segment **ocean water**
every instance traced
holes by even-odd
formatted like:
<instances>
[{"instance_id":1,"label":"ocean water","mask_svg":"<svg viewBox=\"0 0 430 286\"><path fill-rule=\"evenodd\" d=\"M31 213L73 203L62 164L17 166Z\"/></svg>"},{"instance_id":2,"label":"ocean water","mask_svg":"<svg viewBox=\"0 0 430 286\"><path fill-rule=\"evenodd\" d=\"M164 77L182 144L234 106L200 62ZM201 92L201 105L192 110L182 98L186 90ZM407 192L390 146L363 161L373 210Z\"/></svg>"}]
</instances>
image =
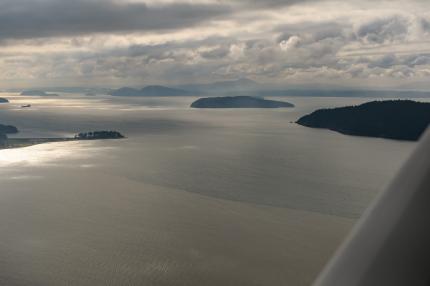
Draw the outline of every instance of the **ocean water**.
<instances>
[{"instance_id":1,"label":"ocean water","mask_svg":"<svg viewBox=\"0 0 430 286\"><path fill-rule=\"evenodd\" d=\"M37 145L26 148L0 151L0 284L9 285L309 285L356 220L375 196L391 179L415 147L416 143L342 135L331 131L306 128L292 122L318 108L358 104L370 100L365 98L281 98L296 105L294 109L198 110L190 109L189 104L197 98L121 98L64 94L59 97L41 98L2 94L12 102L0 106L0 123L16 125L22 132L17 137L44 137L71 136L76 132L106 129L118 130L128 138L122 140L67 142ZM31 108L21 109L21 104L32 104Z\"/></svg>"}]
</instances>

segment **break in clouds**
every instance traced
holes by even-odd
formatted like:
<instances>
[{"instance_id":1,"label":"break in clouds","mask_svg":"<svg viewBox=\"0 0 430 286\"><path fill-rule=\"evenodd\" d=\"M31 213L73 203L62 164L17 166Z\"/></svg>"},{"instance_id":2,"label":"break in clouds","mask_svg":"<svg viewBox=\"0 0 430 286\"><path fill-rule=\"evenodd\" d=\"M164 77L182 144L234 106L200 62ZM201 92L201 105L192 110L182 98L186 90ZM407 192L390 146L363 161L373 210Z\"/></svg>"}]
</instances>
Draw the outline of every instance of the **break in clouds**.
<instances>
[{"instance_id":1,"label":"break in clouds","mask_svg":"<svg viewBox=\"0 0 430 286\"><path fill-rule=\"evenodd\" d=\"M329 85L418 87L430 79L430 4L426 1L415 0L393 1L265 1L247 0L225 1L220 0L180 1L48 0L0 0L0 88L35 86L74 86L78 85L109 86L157 84L177 84L246 78L252 79L261 83L287 85L325 84Z\"/></svg>"}]
</instances>

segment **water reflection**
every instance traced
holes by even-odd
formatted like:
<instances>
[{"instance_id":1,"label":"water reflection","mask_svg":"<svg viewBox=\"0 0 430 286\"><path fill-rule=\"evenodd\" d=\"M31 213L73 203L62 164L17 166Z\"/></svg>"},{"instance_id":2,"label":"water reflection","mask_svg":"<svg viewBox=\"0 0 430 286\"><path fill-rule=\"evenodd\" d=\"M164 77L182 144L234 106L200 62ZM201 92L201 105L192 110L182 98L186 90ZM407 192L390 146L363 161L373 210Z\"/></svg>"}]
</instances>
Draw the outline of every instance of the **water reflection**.
<instances>
[{"instance_id":1,"label":"water reflection","mask_svg":"<svg viewBox=\"0 0 430 286\"><path fill-rule=\"evenodd\" d=\"M64 160L68 161L81 160L87 159L93 156L97 156L97 154L111 148L106 147L102 148L97 147L93 142L58 142L42 144L21 148L0 150L0 167L17 167L57 165L64 165ZM87 168L94 165L88 164L82 164L82 166Z\"/></svg>"},{"instance_id":2,"label":"water reflection","mask_svg":"<svg viewBox=\"0 0 430 286\"><path fill-rule=\"evenodd\" d=\"M66 95L56 98L33 98L10 97L12 103L0 106L1 122L16 125L21 131L21 136L71 136L74 132L102 129L118 130L129 138L122 140L111 140L52 143L11 150L0 150L0 253L1 285L28 285L30 280L39 285L179 285L230 285L309 285L349 227L382 185L386 183L414 147L413 143L346 136L329 131L304 128L289 122L317 108L358 104L369 100L361 98L287 98L298 107L291 110L192 110L187 107L194 98L115 98L103 96L89 97L74 95ZM30 102L34 108L17 111L8 107Z\"/></svg>"}]
</instances>

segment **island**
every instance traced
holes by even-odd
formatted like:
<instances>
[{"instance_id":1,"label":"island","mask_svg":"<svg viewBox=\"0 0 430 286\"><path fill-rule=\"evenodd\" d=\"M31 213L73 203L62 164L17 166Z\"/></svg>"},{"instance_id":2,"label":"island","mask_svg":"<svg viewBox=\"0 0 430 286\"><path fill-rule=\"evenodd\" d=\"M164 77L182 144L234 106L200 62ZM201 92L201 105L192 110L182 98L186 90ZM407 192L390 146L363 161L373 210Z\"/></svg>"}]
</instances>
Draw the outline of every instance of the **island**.
<instances>
[{"instance_id":1,"label":"island","mask_svg":"<svg viewBox=\"0 0 430 286\"><path fill-rule=\"evenodd\" d=\"M26 91L22 91L20 95L29 96L58 96L58 94L48 93L44 92L46 91L36 90L24 90Z\"/></svg>"},{"instance_id":2,"label":"island","mask_svg":"<svg viewBox=\"0 0 430 286\"><path fill-rule=\"evenodd\" d=\"M8 125L0 125L0 149L13 148L25 147L38 144L53 142L77 141L84 140L89 140L112 139L120 139L125 138L122 134L116 131L100 131L82 132L75 135L74 137L64 138L59 137L55 138L8 138L7 134L11 134L18 133L18 129L16 127Z\"/></svg>"},{"instance_id":3,"label":"island","mask_svg":"<svg viewBox=\"0 0 430 286\"><path fill-rule=\"evenodd\" d=\"M147 86L141 89L137 89L128 87L124 87L110 92L110 95L115 96L134 96L136 97L141 96L154 97L161 96L159 97L174 96L188 96L192 94L188 91L184 90L175 88L171 88L163 86L155 85L150 85L152 86Z\"/></svg>"},{"instance_id":4,"label":"island","mask_svg":"<svg viewBox=\"0 0 430 286\"><path fill-rule=\"evenodd\" d=\"M120 139L125 137L120 133L116 131L93 131L91 132L87 132L79 133L73 137L76 139L81 140L86 140L105 139Z\"/></svg>"},{"instance_id":5,"label":"island","mask_svg":"<svg viewBox=\"0 0 430 286\"><path fill-rule=\"evenodd\" d=\"M7 134L14 134L18 133L18 129L14 126L10 125L6 125L0 124L0 148L4 148L8 143L8 138Z\"/></svg>"},{"instance_id":6,"label":"island","mask_svg":"<svg viewBox=\"0 0 430 286\"><path fill-rule=\"evenodd\" d=\"M5 98L0 98L0 103L9 103L9 100Z\"/></svg>"},{"instance_id":7,"label":"island","mask_svg":"<svg viewBox=\"0 0 430 286\"><path fill-rule=\"evenodd\" d=\"M6 125L0 124L0 134L14 134L18 133L18 129L14 126L10 125Z\"/></svg>"},{"instance_id":8,"label":"island","mask_svg":"<svg viewBox=\"0 0 430 286\"><path fill-rule=\"evenodd\" d=\"M281 101L269 100L262 98L255 97L249 96L227 96L225 97L213 97L201 98L193 102L191 105L192 108L290 108L295 106L290 103Z\"/></svg>"},{"instance_id":9,"label":"island","mask_svg":"<svg viewBox=\"0 0 430 286\"><path fill-rule=\"evenodd\" d=\"M327 109L321 109L300 118L296 123L308 127L329 129L343 134L350 135L373 137L402 140L417 141L430 123L430 103L426 103L409 100L389 100L385 101L374 101L355 106Z\"/></svg>"}]
</instances>

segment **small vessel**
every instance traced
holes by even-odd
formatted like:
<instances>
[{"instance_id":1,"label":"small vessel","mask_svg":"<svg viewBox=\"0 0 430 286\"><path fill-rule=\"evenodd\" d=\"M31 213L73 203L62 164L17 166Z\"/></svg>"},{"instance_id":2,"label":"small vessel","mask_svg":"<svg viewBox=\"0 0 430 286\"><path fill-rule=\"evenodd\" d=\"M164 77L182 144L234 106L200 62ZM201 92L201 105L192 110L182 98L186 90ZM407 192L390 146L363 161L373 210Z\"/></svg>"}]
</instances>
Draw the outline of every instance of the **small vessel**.
<instances>
[{"instance_id":1,"label":"small vessel","mask_svg":"<svg viewBox=\"0 0 430 286\"><path fill-rule=\"evenodd\" d=\"M31 104L25 104L27 105L22 105L21 108L27 108L31 107Z\"/></svg>"}]
</instances>

